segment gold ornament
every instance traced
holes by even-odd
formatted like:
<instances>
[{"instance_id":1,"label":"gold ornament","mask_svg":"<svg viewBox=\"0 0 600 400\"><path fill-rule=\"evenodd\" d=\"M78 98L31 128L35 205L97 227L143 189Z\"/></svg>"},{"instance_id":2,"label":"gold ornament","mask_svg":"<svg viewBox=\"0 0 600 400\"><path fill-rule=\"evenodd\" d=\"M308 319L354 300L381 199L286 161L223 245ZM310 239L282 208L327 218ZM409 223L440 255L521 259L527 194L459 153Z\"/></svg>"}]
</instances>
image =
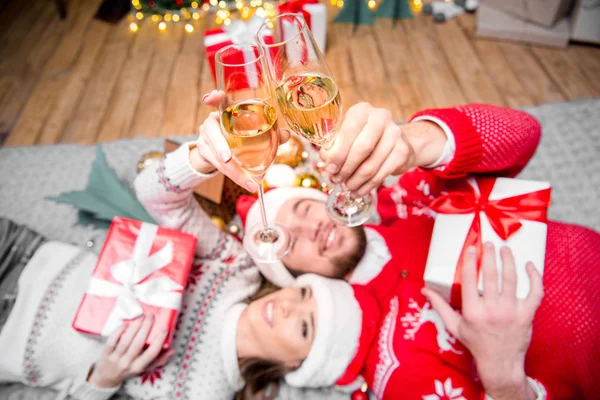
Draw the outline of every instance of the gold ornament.
<instances>
[{"instance_id":1,"label":"gold ornament","mask_svg":"<svg viewBox=\"0 0 600 400\"><path fill-rule=\"evenodd\" d=\"M275 159L275 163L285 164L291 167L295 167L301 163L303 158L304 146L301 140L295 136L291 136L289 140L285 143L279 146Z\"/></svg>"},{"instance_id":2,"label":"gold ornament","mask_svg":"<svg viewBox=\"0 0 600 400\"><path fill-rule=\"evenodd\" d=\"M145 153L140 159L137 164L137 171L138 173L142 172L145 168L155 162L155 161L164 157L164 153L155 151Z\"/></svg>"},{"instance_id":3,"label":"gold ornament","mask_svg":"<svg viewBox=\"0 0 600 400\"><path fill-rule=\"evenodd\" d=\"M220 229L223 231L225 231L226 226L225 222L222 217L214 215L210 217L211 221Z\"/></svg>"},{"instance_id":4,"label":"gold ornament","mask_svg":"<svg viewBox=\"0 0 600 400\"><path fill-rule=\"evenodd\" d=\"M296 181L296 186L298 186L308 188L320 189L320 183L317 177L311 174L307 173L305 174L299 175Z\"/></svg>"},{"instance_id":5,"label":"gold ornament","mask_svg":"<svg viewBox=\"0 0 600 400\"><path fill-rule=\"evenodd\" d=\"M331 192L333 188L328 182L324 181L320 183L322 184L321 185L320 190L325 193L328 194Z\"/></svg>"}]
</instances>

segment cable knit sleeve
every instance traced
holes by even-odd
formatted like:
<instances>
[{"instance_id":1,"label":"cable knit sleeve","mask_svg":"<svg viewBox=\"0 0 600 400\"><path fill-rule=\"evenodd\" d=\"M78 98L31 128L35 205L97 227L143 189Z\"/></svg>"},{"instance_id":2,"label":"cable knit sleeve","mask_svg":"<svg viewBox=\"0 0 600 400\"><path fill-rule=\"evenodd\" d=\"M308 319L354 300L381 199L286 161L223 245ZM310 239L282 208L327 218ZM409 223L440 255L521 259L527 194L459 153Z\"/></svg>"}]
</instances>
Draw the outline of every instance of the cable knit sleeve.
<instances>
[{"instance_id":1,"label":"cable knit sleeve","mask_svg":"<svg viewBox=\"0 0 600 400\"><path fill-rule=\"evenodd\" d=\"M426 116L436 118L444 122L451 130L456 143L456 149L453 159L444 167L433 170L435 174L443 178L455 178L462 177L470 173L477 173L510 176L514 176L522 170L534 153L541 137L541 126L536 119L525 112L502 107L480 104L471 104L452 108L423 110L411 118L412 120Z\"/></svg>"},{"instance_id":2,"label":"cable knit sleeve","mask_svg":"<svg viewBox=\"0 0 600 400\"><path fill-rule=\"evenodd\" d=\"M176 150L166 155L164 159L153 165L148 167L138 175L134 183L135 192L139 200L159 225L179 230L195 235L198 239L196 251L196 256L209 258L218 255L219 249L227 239L227 235L214 225L193 197L193 188L213 175L202 175L192 168L189 161L189 144L184 144Z\"/></svg>"},{"instance_id":3,"label":"cable knit sleeve","mask_svg":"<svg viewBox=\"0 0 600 400\"><path fill-rule=\"evenodd\" d=\"M57 396L60 398L65 398L71 400L108 400L120 389L121 385L111 388L97 388L94 384L87 382L90 368L82 369L80 374L76 378L71 389L67 396Z\"/></svg>"}]
</instances>

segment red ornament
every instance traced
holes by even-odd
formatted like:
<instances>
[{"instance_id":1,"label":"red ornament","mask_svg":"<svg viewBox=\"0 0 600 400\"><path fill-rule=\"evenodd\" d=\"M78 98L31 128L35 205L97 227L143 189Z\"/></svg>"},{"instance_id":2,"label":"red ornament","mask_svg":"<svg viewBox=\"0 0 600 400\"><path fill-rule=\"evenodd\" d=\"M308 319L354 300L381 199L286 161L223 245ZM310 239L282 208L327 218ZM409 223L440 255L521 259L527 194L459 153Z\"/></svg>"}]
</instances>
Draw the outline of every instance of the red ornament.
<instances>
[{"instance_id":1,"label":"red ornament","mask_svg":"<svg viewBox=\"0 0 600 400\"><path fill-rule=\"evenodd\" d=\"M369 397L367 393L362 391L363 390L357 389L359 390L354 391L351 396L351 400L369 400Z\"/></svg>"},{"instance_id":2,"label":"red ornament","mask_svg":"<svg viewBox=\"0 0 600 400\"><path fill-rule=\"evenodd\" d=\"M181 6L182 4L182 0L176 0L176 4Z\"/></svg>"},{"instance_id":3,"label":"red ornament","mask_svg":"<svg viewBox=\"0 0 600 400\"><path fill-rule=\"evenodd\" d=\"M151 0L152 1L148 1L150 2L148 3L150 7L155 7L156 3L155 5L155 1Z\"/></svg>"}]
</instances>

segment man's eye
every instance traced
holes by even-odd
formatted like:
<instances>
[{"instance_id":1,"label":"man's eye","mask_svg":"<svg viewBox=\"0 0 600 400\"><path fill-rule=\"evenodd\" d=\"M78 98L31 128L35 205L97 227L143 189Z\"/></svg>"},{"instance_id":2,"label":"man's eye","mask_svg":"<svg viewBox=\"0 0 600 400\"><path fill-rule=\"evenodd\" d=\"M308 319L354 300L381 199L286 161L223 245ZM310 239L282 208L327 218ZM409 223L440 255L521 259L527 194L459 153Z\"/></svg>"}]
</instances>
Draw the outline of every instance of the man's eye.
<instances>
[{"instance_id":1,"label":"man's eye","mask_svg":"<svg viewBox=\"0 0 600 400\"><path fill-rule=\"evenodd\" d=\"M306 295L306 288L301 288L301 298L304 299Z\"/></svg>"},{"instance_id":2,"label":"man's eye","mask_svg":"<svg viewBox=\"0 0 600 400\"><path fill-rule=\"evenodd\" d=\"M302 327L302 334L304 338L306 338L308 333L308 326L306 322L304 321L303 320Z\"/></svg>"},{"instance_id":3,"label":"man's eye","mask_svg":"<svg viewBox=\"0 0 600 400\"><path fill-rule=\"evenodd\" d=\"M304 216L308 216L308 215L310 208L310 203L305 209Z\"/></svg>"}]
</instances>

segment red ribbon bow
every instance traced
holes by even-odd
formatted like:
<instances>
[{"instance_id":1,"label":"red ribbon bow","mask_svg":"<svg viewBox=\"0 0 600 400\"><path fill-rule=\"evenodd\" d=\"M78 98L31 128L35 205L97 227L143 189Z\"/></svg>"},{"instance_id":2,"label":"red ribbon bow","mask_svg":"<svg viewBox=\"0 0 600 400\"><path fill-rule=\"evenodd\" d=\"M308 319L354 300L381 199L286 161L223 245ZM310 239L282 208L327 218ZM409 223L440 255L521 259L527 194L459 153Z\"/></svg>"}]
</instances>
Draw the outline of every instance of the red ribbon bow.
<instances>
[{"instance_id":1,"label":"red ribbon bow","mask_svg":"<svg viewBox=\"0 0 600 400\"><path fill-rule=\"evenodd\" d=\"M435 212L445 214L469 214L474 213L474 218L467 235L457 266L451 292L451 304L458 307L461 303L461 284L462 270L466 249L470 246L474 246L477 253L477 274L479 274L482 246L480 213L484 212L494 230L502 240L506 240L522 227L521 219L547 223L547 208L550 203L551 188L549 188L512 197L489 201L489 197L496 182L496 178L476 178L479 193L466 181L461 181L454 186L450 192L437 198L431 202L430 207Z\"/></svg>"},{"instance_id":2,"label":"red ribbon bow","mask_svg":"<svg viewBox=\"0 0 600 400\"><path fill-rule=\"evenodd\" d=\"M319 4L319 0L292 0L284 3L279 6L280 13L302 13L307 21L307 23L310 27L310 16L307 20L306 12L303 9L304 6L310 4Z\"/></svg>"}]
</instances>

